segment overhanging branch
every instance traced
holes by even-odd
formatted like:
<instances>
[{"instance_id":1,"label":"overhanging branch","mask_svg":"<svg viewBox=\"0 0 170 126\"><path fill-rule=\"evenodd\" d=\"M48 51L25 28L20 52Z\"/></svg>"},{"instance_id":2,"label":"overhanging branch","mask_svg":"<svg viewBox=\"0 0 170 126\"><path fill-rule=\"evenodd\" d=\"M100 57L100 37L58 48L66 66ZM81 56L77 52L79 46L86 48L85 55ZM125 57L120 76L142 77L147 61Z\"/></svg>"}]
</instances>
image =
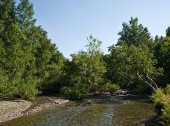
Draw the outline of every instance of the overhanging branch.
<instances>
[{"instance_id":1,"label":"overhanging branch","mask_svg":"<svg viewBox=\"0 0 170 126\"><path fill-rule=\"evenodd\" d=\"M146 78L144 78L140 75L139 74L137 70L137 75L139 79L145 83L154 90L158 88L157 84L147 75Z\"/></svg>"}]
</instances>

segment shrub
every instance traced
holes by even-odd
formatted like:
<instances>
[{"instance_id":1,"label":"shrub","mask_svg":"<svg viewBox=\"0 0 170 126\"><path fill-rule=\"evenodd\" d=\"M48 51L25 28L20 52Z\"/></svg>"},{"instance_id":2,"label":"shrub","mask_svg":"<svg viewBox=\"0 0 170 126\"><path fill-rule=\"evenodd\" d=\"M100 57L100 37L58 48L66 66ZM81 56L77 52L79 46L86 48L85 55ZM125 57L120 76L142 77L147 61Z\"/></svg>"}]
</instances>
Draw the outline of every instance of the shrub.
<instances>
[{"instance_id":1,"label":"shrub","mask_svg":"<svg viewBox=\"0 0 170 126\"><path fill-rule=\"evenodd\" d=\"M61 89L61 93L67 98L71 100L80 100L84 97L83 93L80 89L73 87L64 87Z\"/></svg>"},{"instance_id":2,"label":"shrub","mask_svg":"<svg viewBox=\"0 0 170 126\"><path fill-rule=\"evenodd\" d=\"M152 96L153 98L154 103L157 104L165 104L167 96L166 95L164 92L164 90L160 88L159 88L155 90Z\"/></svg>"},{"instance_id":3,"label":"shrub","mask_svg":"<svg viewBox=\"0 0 170 126\"><path fill-rule=\"evenodd\" d=\"M170 103L169 105L170 101L170 85L168 85L164 90L159 88L155 90L154 94L152 95L154 103L155 103L155 106L159 106L159 109L161 109L161 112L160 110L158 111L162 113L161 114L159 121L162 125L167 126L169 126L170 124Z\"/></svg>"},{"instance_id":4,"label":"shrub","mask_svg":"<svg viewBox=\"0 0 170 126\"><path fill-rule=\"evenodd\" d=\"M164 126L169 126L170 124L170 105L166 104L168 105L165 105L163 110L162 113L161 118L160 116L159 122Z\"/></svg>"},{"instance_id":5,"label":"shrub","mask_svg":"<svg viewBox=\"0 0 170 126\"><path fill-rule=\"evenodd\" d=\"M108 92L112 93L121 88L118 86L118 85L110 83L110 82L107 83L102 86L102 91L104 92Z\"/></svg>"}]
</instances>

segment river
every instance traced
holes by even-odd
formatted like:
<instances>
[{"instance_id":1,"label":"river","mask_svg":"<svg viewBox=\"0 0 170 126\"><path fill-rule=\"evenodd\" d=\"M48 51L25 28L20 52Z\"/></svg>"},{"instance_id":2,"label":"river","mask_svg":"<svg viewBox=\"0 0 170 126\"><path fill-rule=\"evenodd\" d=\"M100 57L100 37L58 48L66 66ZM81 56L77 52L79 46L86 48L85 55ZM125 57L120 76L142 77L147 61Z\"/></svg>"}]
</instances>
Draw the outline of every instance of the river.
<instances>
[{"instance_id":1,"label":"river","mask_svg":"<svg viewBox=\"0 0 170 126\"><path fill-rule=\"evenodd\" d=\"M75 102L58 108L53 110L50 110L27 116L12 120L1 124L0 126L144 126L146 120L150 119L154 114L155 116L153 104L148 102L148 100L140 97L118 96L114 96L112 97L97 97L89 98L86 100L91 102Z\"/></svg>"}]
</instances>

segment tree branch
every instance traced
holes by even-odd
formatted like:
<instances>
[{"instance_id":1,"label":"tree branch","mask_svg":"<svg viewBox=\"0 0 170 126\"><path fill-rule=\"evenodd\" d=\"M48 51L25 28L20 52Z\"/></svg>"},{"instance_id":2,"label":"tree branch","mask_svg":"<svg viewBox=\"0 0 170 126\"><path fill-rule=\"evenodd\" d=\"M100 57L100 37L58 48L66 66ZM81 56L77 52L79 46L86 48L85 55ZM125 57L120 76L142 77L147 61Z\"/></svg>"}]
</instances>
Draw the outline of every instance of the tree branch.
<instances>
[{"instance_id":1,"label":"tree branch","mask_svg":"<svg viewBox=\"0 0 170 126\"><path fill-rule=\"evenodd\" d=\"M145 80L137 73L138 76L140 80L142 80L144 82L154 90L156 89L154 86Z\"/></svg>"},{"instance_id":2,"label":"tree branch","mask_svg":"<svg viewBox=\"0 0 170 126\"><path fill-rule=\"evenodd\" d=\"M148 79L152 82L156 89L157 88L158 88L157 84L153 81L152 77L151 79L148 75L146 76L147 78Z\"/></svg>"}]
</instances>

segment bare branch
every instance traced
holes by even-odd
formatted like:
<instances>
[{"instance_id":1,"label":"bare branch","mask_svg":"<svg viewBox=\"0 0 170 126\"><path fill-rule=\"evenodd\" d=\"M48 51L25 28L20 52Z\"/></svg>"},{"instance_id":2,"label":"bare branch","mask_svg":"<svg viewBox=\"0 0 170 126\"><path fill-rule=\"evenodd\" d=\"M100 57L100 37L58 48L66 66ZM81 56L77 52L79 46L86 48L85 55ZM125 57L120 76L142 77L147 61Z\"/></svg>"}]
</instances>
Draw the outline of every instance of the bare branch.
<instances>
[{"instance_id":1,"label":"bare branch","mask_svg":"<svg viewBox=\"0 0 170 126\"><path fill-rule=\"evenodd\" d=\"M149 83L145 80L138 74L139 79L143 81L144 82L154 90L156 89L153 85Z\"/></svg>"},{"instance_id":2,"label":"bare branch","mask_svg":"<svg viewBox=\"0 0 170 126\"><path fill-rule=\"evenodd\" d=\"M157 84L154 82L152 78L151 78L147 75L146 77L152 82L156 89L157 88L158 88Z\"/></svg>"}]
</instances>

